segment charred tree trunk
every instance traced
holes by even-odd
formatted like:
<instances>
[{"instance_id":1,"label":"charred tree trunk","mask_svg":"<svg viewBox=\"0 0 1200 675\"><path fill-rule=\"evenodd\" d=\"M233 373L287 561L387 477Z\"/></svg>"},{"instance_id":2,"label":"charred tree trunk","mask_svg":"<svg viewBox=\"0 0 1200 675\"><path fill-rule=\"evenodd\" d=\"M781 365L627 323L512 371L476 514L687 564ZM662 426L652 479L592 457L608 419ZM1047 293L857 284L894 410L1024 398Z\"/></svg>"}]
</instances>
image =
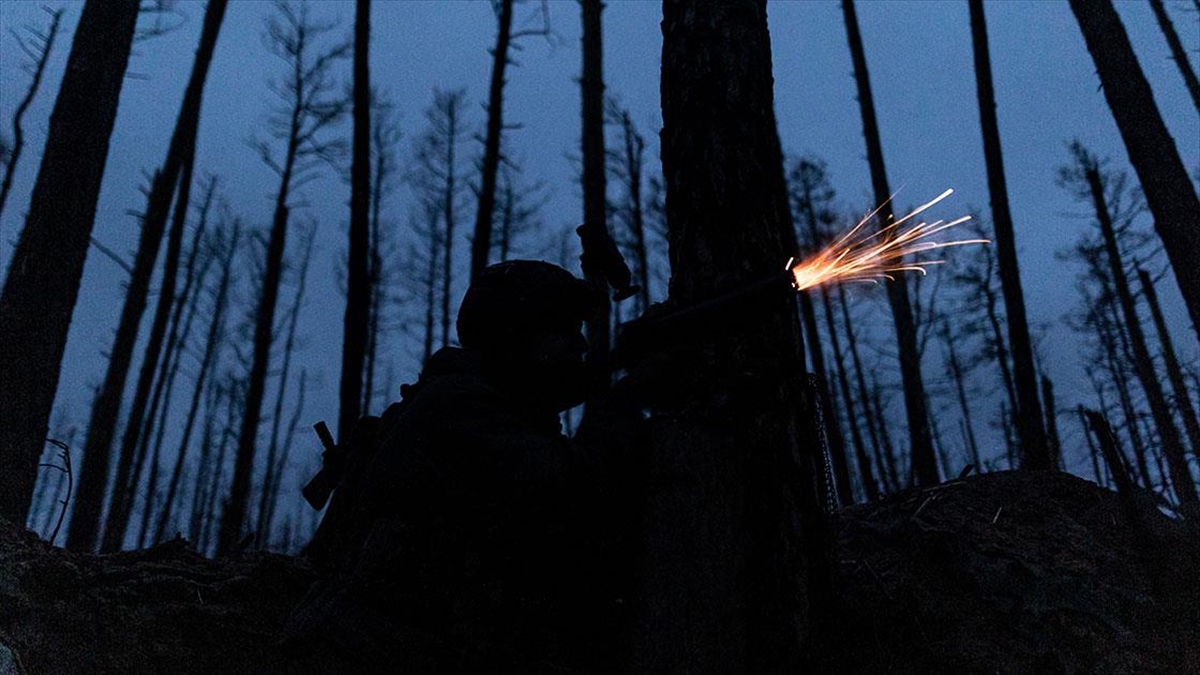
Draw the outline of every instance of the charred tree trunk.
<instances>
[{"instance_id":1,"label":"charred tree trunk","mask_svg":"<svg viewBox=\"0 0 1200 675\"><path fill-rule=\"evenodd\" d=\"M899 275L885 283L894 322L912 455L912 474L917 485L932 485L939 481L937 462L930 430L928 413L913 313L904 276ZM853 0L843 0L842 6L849 39L863 123L863 127L876 202L880 205L879 222L881 227L894 219L890 201L891 193L888 183L863 45L860 33Z\"/></svg>"},{"instance_id":2,"label":"charred tree trunk","mask_svg":"<svg viewBox=\"0 0 1200 675\"><path fill-rule=\"evenodd\" d=\"M830 391L829 373L821 346L816 316L811 297L806 290L799 293L799 306L807 340L805 346L816 380L824 416L828 423L826 429L829 439L829 450L832 457L832 466L836 489L842 504L851 504L855 502L850 477L850 471L844 438Z\"/></svg>"},{"instance_id":3,"label":"charred tree trunk","mask_svg":"<svg viewBox=\"0 0 1200 675\"><path fill-rule=\"evenodd\" d=\"M1158 299L1154 284L1146 270L1138 268L1137 272L1142 290L1150 310L1152 319L1159 337L1164 361L1175 400L1175 406L1181 417L1193 453L1200 457L1200 426L1190 395L1184 382L1183 375Z\"/></svg>"},{"instance_id":4,"label":"charred tree trunk","mask_svg":"<svg viewBox=\"0 0 1200 675\"><path fill-rule=\"evenodd\" d=\"M632 244L637 268L635 273L639 287L637 314L644 312L650 305L650 275L642 191L645 141L638 132L627 110L622 110L621 119L623 135L624 171L629 202L629 226L633 239Z\"/></svg>"},{"instance_id":5,"label":"charred tree trunk","mask_svg":"<svg viewBox=\"0 0 1200 675\"><path fill-rule=\"evenodd\" d=\"M203 218L199 224L185 275L185 283L177 301L156 384L141 441L143 447L139 449L139 458L144 457L153 437L146 503L137 540L137 547L145 546L154 510L150 506L157 497L160 462L175 381L197 311L199 301L209 269L214 259L211 254L206 254L198 273L195 269L195 261L205 228ZM141 466L133 473L136 477L141 477ZM142 481L138 478L134 484L139 486Z\"/></svg>"},{"instance_id":6,"label":"charred tree trunk","mask_svg":"<svg viewBox=\"0 0 1200 675\"><path fill-rule=\"evenodd\" d=\"M138 0L90 1L84 5L59 93L50 120L48 135L24 228L11 259L0 300L0 420L0 460L5 468L0 474L0 516L14 523L25 523L36 480L38 460L42 455L67 335L80 284L121 88L128 61L139 4Z\"/></svg>"},{"instance_id":7,"label":"charred tree trunk","mask_svg":"<svg viewBox=\"0 0 1200 675\"><path fill-rule=\"evenodd\" d=\"M1131 519L1137 519L1137 511L1134 499L1135 488L1114 434L1106 418L1099 412L1081 409L1081 414L1085 417L1092 432L1096 437L1102 455L1116 484L1124 510Z\"/></svg>"},{"instance_id":8,"label":"charred tree trunk","mask_svg":"<svg viewBox=\"0 0 1200 675\"><path fill-rule=\"evenodd\" d=\"M1200 202L1173 140L1154 101L1150 88L1111 0L1069 0L1096 66L1105 95L1141 185L1157 231L1172 265L1195 330L1200 336L1200 265L1195 264L1200 257Z\"/></svg>"},{"instance_id":9,"label":"charred tree trunk","mask_svg":"<svg viewBox=\"0 0 1200 675\"><path fill-rule=\"evenodd\" d=\"M274 518L279 499L279 492L283 473L289 462L294 445L294 435L299 423L304 407L306 392L307 370L302 368L300 374L297 387L297 397L293 409L293 413L289 422L282 449L277 462L273 468L270 482L264 481L263 489L267 493L266 514L264 520L267 524L265 531L258 536L264 547L269 545L269 539L271 530L270 523L274 522ZM286 545L283 550L287 550Z\"/></svg>"},{"instance_id":10,"label":"charred tree trunk","mask_svg":"<svg viewBox=\"0 0 1200 675\"><path fill-rule=\"evenodd\" d=\"M686 408L652 424L662 489L649 497L644 595L638 618L647 628L636 635L634 671L711 673L744 672L796 672L802 665L805 620L800 570L805 549L794 526L798 520L810 538L819 515L803 511L816 504L814 479L802 458L819 448L819 437L793 411L805 408L803 348L794 298L781 295L764 308L771 310L736 336L698 346ZM662 81L662 154L672 261L671 302L685 305L773 273L796 251L773 107L770 46L764 0L698 3L669 0L664 3ZM818 555L821 548L812 538L808 553Z\"/></svg>"},{"instance_id":11,"label":"charred tree trunk","mask_svg":"<svg viewBox=\"0 0 1200 675\"><path fill-rule=\"evenodd\" d=\"M1129 288L1098 168L1092 163L1086 163L1085 174L1092 192L1097 217L1103 237L1113 283L1133 352L1135 371L1145 392L1167 462L1175 492L1182 507L1191 508L1199 501L1195 484L1190 474L1179 433L1172 418L1160 383L1154 371L1132 295ZM1081 162L1087 162L1088 158L1081 154Z\"/></svg>"},{"instance_id":12,"label":"charred tree trunk","mask_svg":"<svg viewBox=\"0 0 1200 675\"><path fill-rule=\"evenodd\" d=\"M1049 377L1042 376L1041 380L1042 388L1042 399L1045 410L1045 423L1047 431L1047 438L1052 468L1060 471L1063 467L1063 458L1057 422L1057 412L1052 382Z\"/></svg>"},{"instance_id":13,"label":"charred tree trunk","mask_svg":"<svg viewBox=\"0 0 1200 675\"><path fill-rule=\"evenodd\" d=\"M1145 485L1150 486L1152 482L1147 457L1147 449L1138 425L1138 415L1131 396L1128 378L1122 364L1132 361L1127 342L1117 319L1111 298L1104 298L1104 307L1097 307L1095 315L1096 328L1114 386L1117 391L1118 401L1138 468ZM1103 403L1101 413L1108 419L1112 419ZM1111 317L1105 315L1106 311L1113 313Z\"/></svg>"},{"instance_id":14,"label":"charred tree trunk","mask_svg":"<svg viewBox=\"0 0 1200 675\"><path fill-rule=\"evenodd\" d=\"M4 160L4 176L0 186L0 214L2 214L12 183L16 168L24 147L24 138L23 119L40 87L44 72L60 27L63 7L51 12L50 26L44 34L38 34L39 44L32 73L32 78L25 95L15 110L12 125L13 146ZM30 49L23 40L17 37L19 43L28 54Z\"/></svg>"},{"instance_id":15,"label":"charred tree trunk","mask_svg":"<svg viewBox=\"0 0 1200 675\"><path fill-rule=\"evenodd\" d=\"M236 224L231 239L227 245L212 310L212 315L191 398L176 459L167 488L163 506L156 526L153 542L163 541L170 523L193 429L208 379L208 373L218 358L233 261L236 254L240 233Z\"/></svg>"},{"instance_id":16,"label":"charred tree trunk","mask_svg":"<svg viewBox=\"0 0 1200 675\"><path fill-rule=\"evenodd\" d=\"M499 168L501 160L501 135L503 131L503 93L510 41L513 10L513 0L499 0L498 29L496 45L492 52L493 61L489 92L487 128L481 170L479 199L472 245L471 272L472 281L487 265L492 241L492 228L495 209L495 195Z\"/></svg>"},{"instance_id":17,"label":"charred tree trunk","mask_svg":"<svg viewBox=\"0 0 1200 675\"><path fill-rule=\"evenodd\" d=\"M964 437L972 461L975 465L978 472L981 468L981 460L971 415L971 409L967 398L965 384L965 374L954 347L954 341L949 331L949 327L944 322L941 328L942 338L947 354L947 367L954 382L956 394L962 416Z\"/></svg>"},{"instance_id":18,"label":"charred tree trunk","mask_svg":"<svg viewBox=\"0 0 1200 675\"><path fill-rule=\"evenodd\" d=\"M983 142L1001 282L1014 370L1017 405L1015 413L1018 440L1021 451L1021 467L1029 469L1053 469L1049 452L1038 394L1038 388L1017 256L1014 230L1008 197L998 125L985 18L982 0L969 0L969 4Z\"/></svg>"},{"instance_id":19,"label":"charred tree trunk","mask_svg":"<svg viewBox=\"0 0 1200 675\"><path fill-rule=\"evenodd\" d=\"M205 80L227 4L226 0L211 0L207 7L199 47L164 163L155 176L143 218L141 236L103 383L92 409L74 509L68 533L67 546L78 551L92 550L97 543L105 494L111 463L112 447L124 391L156 261L185 156L194 150Z\"/></svg>"},{"instance_id":20,"label":"charred tree trunk","mask_svg":"<svg viewBox=\"0 0 1200 675\"><path fill-rule=\"evenodd\" d=\"M299 277L295 297L287 315L287 331L283 346L283 356L280 368L280 379L275 404L271 418L272 427L267 450L265 474L260 492L258 519L256 529L256 541L263 543L270 527L268 510L270 503L270 492L269 487L275 479L275 470L279 448L279 436L283 415L283 406L290 373L292 356L294 352L299 311L303 301L315 238L315 229L304 244L304 251L299 268ZM352 426L347 428L346 433L351 433Z\"/></svg>"},{"instance_id":21,"label":"charred tree trunk","mask_svg":"<svg viewBox=\"0 0 1200 675\"><path fill-rule=\"evenodd\" d=\"M863 408L863 413L875 458L875 463L879 468L881 480L890 492L896 491L899 486L893 471L888 468L894 466L890 457L884 458L885 449L880 437L880 420L871 402L858 349L856 332L850 319L849 310L844 291L838 288L840 310L847 339L847 344L855 374L858 398Z\"/></svg>"},{"instance_id":22,"label":"charred tree trunk","mask_svg":"<svg viewBox=\"0 0 1200 675\"><path fill-rule=\"evenodd\" d=\"M356 0L353 101L353 147L352 151L347 303L345 309L340 388L339 436L347 440L354 424L359 417L363 398L363 370L369 331L371 297L372 293L369 272L371 179L370 174L370 91L369 74L370 0Z\"/></svg>"},{"instance_id":23,"label":"charred tree trunk","mask_svg":"<svg viewBox=\"0 0 1200 675\"><path fill-rule=\"evenodd\" d=\"M985 310L995 349L995 356L1005 388L1010 409L1015 409L1018 403L1014 380L1009 358L1009 353L1000 323L997 298L993 288L988 284L982 287L985 296ZM991 279L993 268L993 257L987 255L986 278Z\"/></svg>"},{"instance_id":24,"label":"charred tree trunk","mask_svg":"<svg viewBox=\"0 0 1200 675\"><path fill-rule=\"evenodd\" d=\"M350 49L348 45L339 45L314 54L312 41L322 32L332 28L312 21L305 7L297 14L286 5L279 8L284 22L270 24L270 33L275 49L287 62L290 72L289 83L285 89L289 113L286 121L280 120L276 131L286 142L282 164L271 161L269 149L260 149L264 159L281 176L266 251L261 293L254 313L253 354L245 390L244 409L237 440L234 471L228 500L222 513L218 537L218 552L229 553L237 545L248 522L248 510L260 421L273 340L275 315L283 269L290 210L289 203L293 179L312 175L311 161L327 153L331 147L320 140L322 130L339 119L345 108L345 100L330 91L329 68Z\"/></svg>"},{"instance_id":25,"label":"charred tree trunk","mask_svg":"<svg viewBox=\"0 0 1200 675\"><path fill-rule=\"evenodd\" d=\"M602 55L602 16L603 4L601 0L582 0L582 50L581 103L584 222L590 228L608 230L606 156L604 134L604 89ZM606 293L600 293L600 306L586 326L589 360L606 363L610 347L610 323L611 304ZM585 279L599 289L607 290L607 284L602 271L594 267L594 263L587 261L583 269ZM600 377L594 384L597 391L607 390L609 381Z\"/></svg>"},{"instance_id":26,"label":"charred tree trunk","mask_svg":"<svg viewBox=\"0 0 1200 675\"><path fill-rule=\"evenodd\" d=\"M1200 113L1200 81L1192 68L1186 52L1166 10L1162 0L1148 0L1169 47L1173 60L1177 63L1196 110ZM1200 8L1196 8L1199 13Z\"/></svg>"},{"instance_id":27,"label":"charred tree trunk","mask_svg":"<svg viewBox=\"0 0 1200 675\"><path fill-rule=\"evenodd\" d=\"M101 552L114 552L122 547L136 491L136 481L145 455L138 450L145 447L141 442L144 421L147 417L155 375L162 352L174 297L194 166L194 146L186 149L180 179L180 187L168 238L158 302L140 368L134 395L121 439L121 448L101 545Z\"/></svg>"}]
</instances>

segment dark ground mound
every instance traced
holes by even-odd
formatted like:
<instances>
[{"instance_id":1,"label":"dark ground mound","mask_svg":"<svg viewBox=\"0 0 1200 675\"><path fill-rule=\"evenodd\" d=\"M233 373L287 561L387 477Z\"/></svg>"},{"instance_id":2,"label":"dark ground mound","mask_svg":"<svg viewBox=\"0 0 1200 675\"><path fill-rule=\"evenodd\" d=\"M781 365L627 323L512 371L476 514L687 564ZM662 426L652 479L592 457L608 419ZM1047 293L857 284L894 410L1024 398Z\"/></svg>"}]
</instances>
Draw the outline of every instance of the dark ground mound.
<instances>
[{"instance_id":1,"label":"dark ground mound","mask_svg":"<svg viewBox=\"0 0 1200 675\"><path fill-rule=\"evenodd\" d=\"M1068 474L994 473L845 509L839 523L842 616L832 623L831 647L822 671L866 673L1200 673L1200 548L1183 527L1150 509L1141 512L1142 526L1134 527L1114 494ZM0 675L100 673L283 673L274 645L283 621L310 581L312 572L295 558L253 553L230 560L207 560L178 541L141 551L105 556L78 555L48 546L28 533L0 524Z\"/></svg>"}]
</instances>

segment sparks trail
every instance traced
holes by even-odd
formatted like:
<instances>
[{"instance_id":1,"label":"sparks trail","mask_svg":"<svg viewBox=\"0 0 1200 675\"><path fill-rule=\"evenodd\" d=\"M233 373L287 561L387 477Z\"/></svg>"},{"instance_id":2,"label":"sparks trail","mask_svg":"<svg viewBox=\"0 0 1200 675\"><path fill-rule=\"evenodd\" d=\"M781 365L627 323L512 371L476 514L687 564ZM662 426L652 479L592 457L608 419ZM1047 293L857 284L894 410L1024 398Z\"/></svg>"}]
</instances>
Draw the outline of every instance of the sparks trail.
<instances>
[{"instance_id":1,"label":"sparks trail","mask_svg":"<svg viewBox=\"0 0 1200 675\"><path fill-rule=\"evenodd\" d=\"M864 216L856 225L820 251L798 262L793 257L785 266L790 270L796 290L803 290L823 284L859 281L877 282L881 279L892 279L892 273L908 271L927 273L925 266L944 263L940 260L905 262L903 257L935 249L970 244L985 244L991 241L984 239L973 239L944 242L929 240L935 235L970 220L969 214L948 222L938 220L931 223L920 222L901 231L900 226L954 193L952 189L946 189L941 195L872 233L862 233L863 228L876 216L886 203Z\"/></svg>"}]
</instances>

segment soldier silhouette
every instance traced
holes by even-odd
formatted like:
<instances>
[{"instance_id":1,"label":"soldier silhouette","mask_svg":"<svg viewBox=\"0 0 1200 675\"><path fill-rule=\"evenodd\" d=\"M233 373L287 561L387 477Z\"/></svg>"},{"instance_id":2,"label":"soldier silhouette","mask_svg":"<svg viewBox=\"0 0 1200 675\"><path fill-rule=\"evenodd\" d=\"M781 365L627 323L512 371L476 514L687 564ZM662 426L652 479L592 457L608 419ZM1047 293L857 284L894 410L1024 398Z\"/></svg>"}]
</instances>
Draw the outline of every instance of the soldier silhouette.
<instances>
[{"instance_id":1,"label":"soldier silhouette","mask_svg":"<svg viewBox=\"0 0 1200 675\"><path fill-rule=\"evenodd\" d=\"M559 413L582 402L596 369L589 370L581 323L597 309L597 290L562 269L544 262L508 261L487 267L469 287L456 320L460 346L443 348L429 359L416 383L401 388L402 400L390 406L379 419L360 423L338 490L308 553L322 575L292 616L284 643L298 672L609 672L618 669L633 527L641 411L616 390L590 407L574 439L561 434Z\"/></svg>"}]
</instances>

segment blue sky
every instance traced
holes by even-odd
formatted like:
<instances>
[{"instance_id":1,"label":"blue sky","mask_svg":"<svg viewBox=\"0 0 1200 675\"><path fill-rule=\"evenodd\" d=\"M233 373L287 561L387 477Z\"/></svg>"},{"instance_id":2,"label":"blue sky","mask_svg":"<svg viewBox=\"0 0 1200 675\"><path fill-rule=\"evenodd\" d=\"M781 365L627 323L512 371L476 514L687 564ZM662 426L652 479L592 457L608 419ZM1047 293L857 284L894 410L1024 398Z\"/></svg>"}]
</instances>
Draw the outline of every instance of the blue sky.
<instances>
[{"instance_id":1,"label":"blue sky","mask_svg":"<svg viewBox=\"0 0 1200 675\"><path fill-rule=\"evenodd\" d=\"M1078 301L1074 268L1053 257L1087 228L1086 209L1055 185L1056 168L1068 160L1064 142L1076 137L1123 168L1127 159L1077 26L1065 0L1006 0L986 3L1001 134L1030 319L1046 327L1040 350L1063 407L1092 400L1077 339L1060 320ZM988 204L966 2L954 0L869 0L858 5L890 179L899 204L918 204L952 186L957 193L936 215L952 217L975 207L986 218ZM818 154L827 161L842 204L850 212L870 206L870 183L840 5L828 0L775 0L769 7L779 132L785 152ZM373 12L372 77L398 104L405 132L399 160L409 157L434 87L467 87L472 126L481 128L496 23L488 1L376 0ZM220 174L223 195L248 226L266 227L275 181L245 141L262 127L272 98L263 84L283 66L260 41L269 2L235 0L228 11L206 88L196 171ZM526 38L506 90L506 122L522 124L506 140L530 181L543 180L552 191L543 217L553 236L582 220L570 153L578 153L579 10L575 1L551 0L552 39ZM117 252L135 249L139 223L126 213L145 204L137 188L162 159L186 81L203 13L202 3L181 0L176 9L187 18L177 32L137 44L119 109L93 235ZM300 330L306 347L297 358L310 373L310 395L303 420L335 419L343 305L334 273L348 215L348 188L328 170L323 179L305 186L303 214L318 222L317 246ZM604 13L605 78L609 93L618 95L648 137L648 156L656 161L661 8L653 0L610 0ZM84 425L92 386L100 382L121 299L123 271L95 251L89 256L65 358L56 409ZM1200 168L1200 123L1147 3L1124 1L1116 4L1189 172ZM70 2L43 89L26 117L28 144L0 225L0 265L7 265L27 207L47 124L81 5ZM0 2L0 123L6 128L28 80L9 30L46 21L38 0ZM1168 281L1159 287L1183 359L1199 356L1176 287ZM1179 1L1167 0L1178 31L1192 55L1200 45L1200 20ZM413 351L392 341L396 384L415 375ZM353 2L315 2L318 15L340 18L347 34L353 21ZM857 313L863 323L883 332L891 321L884 305L875 301ZM401 190L386 208L398 228L406 222L406 194ZM539 3L518 5L517 22L529 20ZM891 375L886 350L867 359ZM862 287L856 296L882 296L881 291ZM925 367L936 380L940 358ZM465 237L457 255L467 260Z\"/></svg>"}]
</instances>

